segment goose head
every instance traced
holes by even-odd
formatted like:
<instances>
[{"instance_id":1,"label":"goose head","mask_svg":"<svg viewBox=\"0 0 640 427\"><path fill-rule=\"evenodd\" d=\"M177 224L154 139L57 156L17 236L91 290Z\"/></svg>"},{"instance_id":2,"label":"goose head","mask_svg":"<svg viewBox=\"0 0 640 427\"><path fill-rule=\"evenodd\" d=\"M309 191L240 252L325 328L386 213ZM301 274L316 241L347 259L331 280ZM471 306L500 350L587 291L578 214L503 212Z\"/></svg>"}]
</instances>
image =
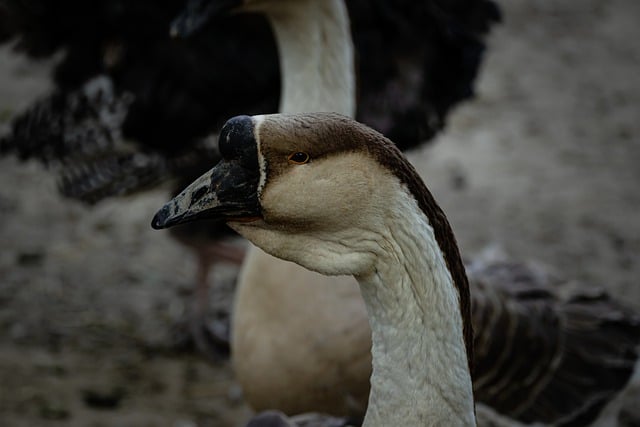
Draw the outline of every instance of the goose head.
<instances>
[{"instance_id":1,"label":"goose head","mask_svg":"<svg viewBox=\"0 0 640 427\"><path fill-rule=\"evenodd\" d=\"M194 182L159 211L153 220L153 228L162 228L204 218L224 220L239 233L267 252L327 275L351 274L357 276L373 270L375 254L384 243L377 232L389 218L389 204L394 202L402 183L389 167L396 167L406 174L417 175L393 144L377 132L346 117L333 113L310 113L292 115L280 114L233 118L227 122L220 133L219 144L222 159L218 165Z\"/></svg>"},{"instance_id":2,"label":"goose head","mask_svg":"<svg viewBox=\"0 0 640 427\"><path fill-rule=\"evenodd\" d=\"M372 327L372 374L369 408L378 408L365 416L365 425L418 425L423 417L438 425L444 420L460 417L460 425L472 425L474 420L471 381L472 333L467 279L450 226L417 173L392 142L374 130L337 113L303 113L236 117L227 122L220 133L219 146L222 157L220 163L160 209L152 221L153 228L162 228L202 218L223 219L240 234L268 253L326 275L354 275L360 284ZM432 402L432 406L421 408L421 402ZM405 361L398 361L394 354L401 354Z\"/></svg>"}]
</instances>

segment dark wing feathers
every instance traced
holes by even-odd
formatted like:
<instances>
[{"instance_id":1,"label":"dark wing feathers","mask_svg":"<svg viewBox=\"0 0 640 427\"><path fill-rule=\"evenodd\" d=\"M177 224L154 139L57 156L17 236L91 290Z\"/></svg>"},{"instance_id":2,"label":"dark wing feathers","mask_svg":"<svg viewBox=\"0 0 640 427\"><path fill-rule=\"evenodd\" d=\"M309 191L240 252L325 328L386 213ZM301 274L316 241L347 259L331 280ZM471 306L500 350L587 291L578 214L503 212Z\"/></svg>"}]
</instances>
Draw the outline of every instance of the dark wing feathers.
<instances>
[{"instance_id":1,"label":"dark wing feathers","mask_svg":"<svg viewBox=\"0 0 640 427\"><path fill-rule=\"evenodd\" d=\"M152 151L141 151L136 145L126 142L121 136L122 124L131 103L131 95L115 92L111 80L105 76L99 76L89 81L76 91L58 92L39 101L13 122L13 135L0 141L0 151L14 151L22 158L36 158L56 171L59 178L59 187L62 194L89 203L94 203L108 196L125 194L157 183L166 178L171 164L166 157Z\"/></svg>"},{"instance_id":2,"label":"dark wing feathers","mask_svg":"<svg viewBox=\"0 0 640 427\"><path fill-rule=\"evenodd\" d=\"M98 76L81 86L78 90L71 92L58 91L34 104L24 113L14 120L12 134L2 140L2 152L16 152L20 158L35 158L46 164L54 163L75 156L80 161L84 158L98 157L110 151L120 137L120 130L130 102L129 97L115 92L111 80L105 76Z\"/></svg>"},{"instance_id":3,"label":"dark wing feathers","mask_svg":"<svg viewBox=\"0 0 640 427\"><path fill-rule=\"evenodd\" d=\"M66 163L61 163L59 171L59 184L60 192L65 196L91 204L96 203L108 197L131 194L145 188L150 188L166 180L170 168L165 158L156 154L134 153L121 153L111 152L97 158L89 159L85 158L80 165L71 159Z\"/></svg>"},{"instance_id":4,"label":"dark wing feathers","mask_svg":"<svg viewBox=\"0 0 640 427\"><path fill-rule=\"evenodd\" d=\"M478 72L485 48L484 39L490 27L502 18L496 4L488 0L427 1L349 0L347 4L352 22L354 43L357 51L358 93L358 106L357 119L382 133L393 141L403 150L412 148L432 138L444 126L446 117L452 106L474 95L473 85Z\"/></svg>"},{"instance_id":5,"label":"dark wing feathers","mask_svg":"<svg viewBox=\"0 0 640 427\"><path fill-rule=\"evenodd\" d=\"M524 422L543 422L569 426L581 426L593 421L600 411L629 381L639 356L640 334L640 318L614 301L605 293L585 289L565 299L559 298L553 291L561 282L523 265L506 262L497 262L479 267L469 267L469 273L472 289L474 328L481 332L475 336L476 364L474 386L477 399L503 414Z\"/></svg>"}]
</instances>

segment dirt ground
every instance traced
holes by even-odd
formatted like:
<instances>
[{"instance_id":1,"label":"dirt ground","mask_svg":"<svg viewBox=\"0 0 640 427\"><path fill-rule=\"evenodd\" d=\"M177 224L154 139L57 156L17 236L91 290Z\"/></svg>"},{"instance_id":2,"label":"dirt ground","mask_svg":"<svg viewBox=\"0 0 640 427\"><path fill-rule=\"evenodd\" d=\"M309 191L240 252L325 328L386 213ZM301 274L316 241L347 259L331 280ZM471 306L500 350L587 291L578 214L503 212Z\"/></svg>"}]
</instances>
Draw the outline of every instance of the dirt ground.
<instances>
[{"instance_id":1,"label":"dirt ground","mask_svg":"<svg viewBox=\"0 0 640 427\"><path fill-rule=\"evenodd\" d=\"M569 278L600 285L640 310L640 26L640 3L636 0L503 0L504 23L493 32L475 100L458 108L450 118L448 128L434 144L410 155L450 218L465 257L471 259L488 246L499 247L515 259L534 261ZM153 231L149 225L153 213L168 198L165 188L127 199L110 200L90 209L58 196L54 178L39 165L4 157L0 164L0 426L236 426L250 414L227 363L213 364L186 346L182 324L195 274L194 261L188 252L164 232ZM11 55L5 47L0 52L0 131L5 131L11 117L48 89L49 62L29 62ZM225 287L228 299L235 272L230 266L216 270L214 279ZM628 411L638 413L639 390L627 400Z\"/></svg>"}]
</instances>

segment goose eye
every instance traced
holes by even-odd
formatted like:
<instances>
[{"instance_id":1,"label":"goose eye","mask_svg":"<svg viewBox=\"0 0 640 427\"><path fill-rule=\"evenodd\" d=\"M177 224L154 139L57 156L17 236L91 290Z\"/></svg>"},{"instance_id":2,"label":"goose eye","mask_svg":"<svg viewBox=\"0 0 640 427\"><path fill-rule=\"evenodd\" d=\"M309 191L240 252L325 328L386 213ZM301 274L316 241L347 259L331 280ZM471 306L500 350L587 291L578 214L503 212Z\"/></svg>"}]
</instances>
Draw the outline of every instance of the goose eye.
<instances>
[{"instance_id":1,"label":"goose eye","mask_svg":"<svg viewBox=\"0 0 640 427\"><path fill-rule=\"evenodd\" d=\"M296 152L289 155L288 158L289 163L295 164L299 164L298 165L307 163L310 159L310 157L307 153L301 152Z\"/></svg>"}]
</instances>

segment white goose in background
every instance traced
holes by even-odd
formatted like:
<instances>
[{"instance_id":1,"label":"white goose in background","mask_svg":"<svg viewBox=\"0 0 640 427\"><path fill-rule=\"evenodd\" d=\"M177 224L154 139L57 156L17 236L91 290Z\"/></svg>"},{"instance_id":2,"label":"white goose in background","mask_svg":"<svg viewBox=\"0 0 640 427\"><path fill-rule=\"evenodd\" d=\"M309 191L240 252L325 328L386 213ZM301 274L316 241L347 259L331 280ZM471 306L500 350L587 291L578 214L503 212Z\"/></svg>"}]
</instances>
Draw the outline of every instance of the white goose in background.
<instances>
[{"instance_id":1,"label":"white goose in background","mask_svg":"<svg viewBox=\"0 0 640 427\"><path fill-rule=\"evenodd\" d=\"M475 382L476 396L502 413L530 422L581 419L603 406L628 379L636 354L628 351L638 341L637 320L628 317L604 295L578 295L565 301L557 300L538 275L522 266L497 264L475 270L479 280L473 292L478 354ZM369 391L370 355L370 335L364 306L355 281L348 277L327 278L274 258L253 247L246 260L237 290L232 333L232 356L234 368L249 403L256 409L276 408L291 413L314 411L357 416L364 412ZM341 1L285 0L255 1L247 0L244 9L266 13L273 26L279 46L283 79L282 112L336 111L353 116L355 92L353 53L346 11ZM616 335L621 346L602 341L601 336ZM589 345L593 358L586 357L581 347ZM566 402L557 400L557 393L566 393ZM592 375L586 383L574 377ZM595 330L599 338L589 340Z\"/></svg>"},{"instance_id":2,"label":"white goose in background","mask_svg":"<svg viewBox=\"0 0 640 427\"><path fill-rule=\"evenodd\" d=\"M311 411L344 414L360 414L364 412L369 387L370 357L370 332L364 307L357 284L352 277L327 277L274 257L256 247L250 247L240 273L232 315L231 340L231 355L234 371L248 402L257 410L275 408L290 414ZM333 111L352 117L355 113L355 84L354 55L347 11L342 0L317 1L313 0L282 1L275 1L247 2L246 7L264 12L272 24L280 54L282 82L281 112ZM356 358L353 352L342 349L357 349Z\"/></svg>"},{"instance_id":3,"label":"white goose in background","mask_svg":"<svg viewBox=\"0 0 640 427\"><path fill-rule=\"evenodd\" d=\"M372 330L372 353L373 369L368 407L364 426L476 425L471 377L472 341L468 283L454 237L445 216L413 168L394 145L380 134L350 119L331 113L294 115L242 116L228 121L220 135L221 163L188 187L160 210L153 220L153 227L161 228L202 218L224 219L239 233L269 253L327 275L353 275L357 280L366 305Z\"/></svg>"}]
</instances>

